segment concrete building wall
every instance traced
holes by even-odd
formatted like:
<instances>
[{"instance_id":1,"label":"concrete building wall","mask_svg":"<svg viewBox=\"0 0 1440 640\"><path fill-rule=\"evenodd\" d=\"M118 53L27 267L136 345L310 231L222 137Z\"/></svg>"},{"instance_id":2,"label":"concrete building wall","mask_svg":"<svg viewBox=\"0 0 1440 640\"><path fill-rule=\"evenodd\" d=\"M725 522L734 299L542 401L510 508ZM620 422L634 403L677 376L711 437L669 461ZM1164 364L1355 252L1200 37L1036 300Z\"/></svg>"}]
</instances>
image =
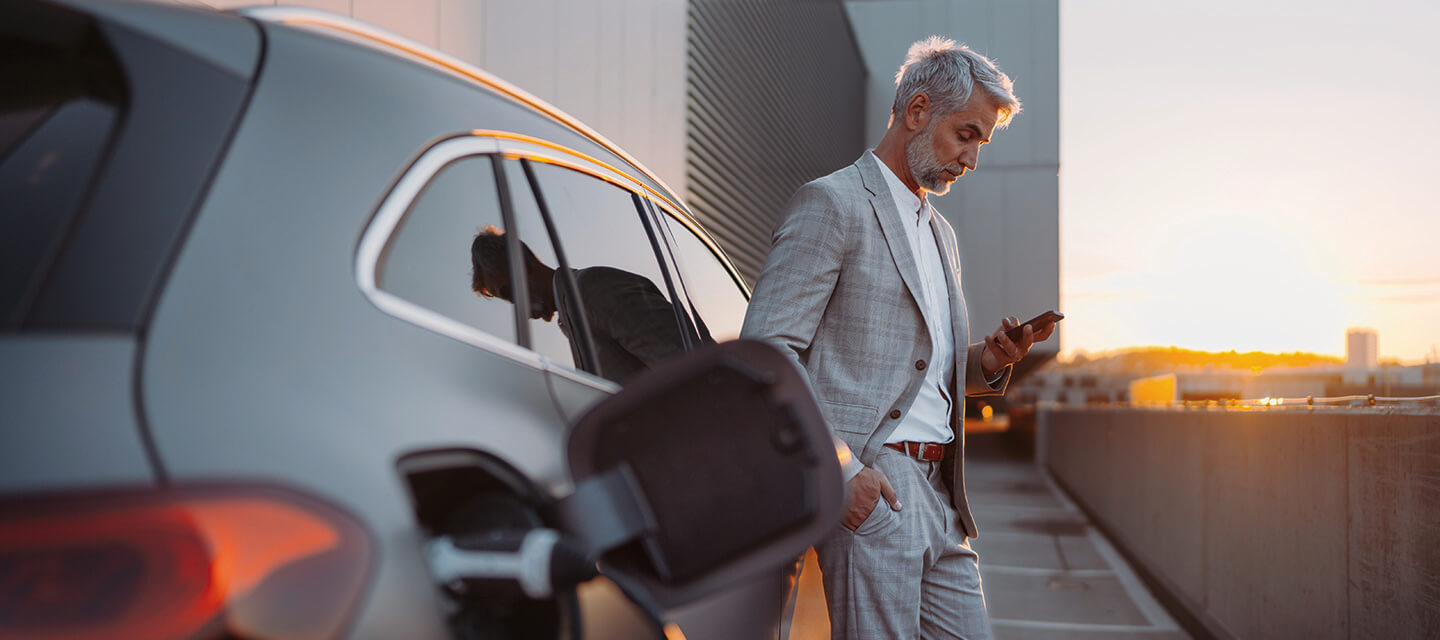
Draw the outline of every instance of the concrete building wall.
<instances>
[{"instance_id":1,"label":"concrete building wall","mask_svg":"<svg viewBox=\"0 0 1440 640\"><path fill-rule=\"evenodd\" d=\"M840 0L690 0L687 130L688 203L748 281L755 282L770 252L772 232L792 194L805 183L852 163L864 147L866 73Z\"/></svg>"},{"instance_id":2,"label":"concrete building wall","mask_svg":"<svg viewBox=\"0 0 1440 640\"><path fill-rule=\"evenodd\" d=\"M473 64L548 102L579 119L627 151L679 193L686 192L685 134L686 130L686 46L687 3L682 0L613 0L601 3L560 0L304 0L273 2L242 0L210 0L221 9L263 5L308 6L365 21Z\"/></svg>"},{"instance_id":3,"label":"concrete building wall","mask_svg":"<svg viewBox=\"0 0 1440 640\"><path fill-rule=\"evenodd\" d=\"M955 226L961 247L963 278L973 337L994 332L1003 316L1017 316L1022 321L1048 309L1059 309L1059 12L1057 0L845 0L869 75L866 105L866 145L873 147L884 133L895 92L894 76L912 42L931 35L942 35L964 43L995 61L1012 78L1025 110L1008 129L996 133L992 143L982 148L978 170L958 180L948 195L935 199L935 208ZM1061 340L1054 338L1035 347L1037 352L1057 353Z\"/></svg>"},{"instance_id":4,"label":"concrete building wall","mask_svg":"<svg viewBox=\"0 0 1440 640\"><path fill-rule=\"evenodd\" d=\"M1214 410L1042 407L1037 416L1041 462L1148 576L1214 638L1420 638L1440 635L1440 521L1435 518L1440 500L1440 411L1419 406L1408 409L1342 409Z\"/></svg>"}]
</instances>

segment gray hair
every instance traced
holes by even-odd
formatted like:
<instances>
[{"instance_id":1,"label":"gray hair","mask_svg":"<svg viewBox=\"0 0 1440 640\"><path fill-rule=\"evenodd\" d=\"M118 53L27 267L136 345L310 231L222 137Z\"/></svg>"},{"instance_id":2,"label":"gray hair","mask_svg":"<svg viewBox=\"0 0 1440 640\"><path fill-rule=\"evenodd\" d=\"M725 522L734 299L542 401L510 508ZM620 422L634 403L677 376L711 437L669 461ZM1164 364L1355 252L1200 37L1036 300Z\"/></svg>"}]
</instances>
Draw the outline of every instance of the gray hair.
<instances>
[{"instance_id":1,"label":"gray hair","mask_svg":"<svg viewBox=\"0 0 1440 640\"><path fill-rule=\"evenodd\" d=\"M964 45L940 36L932 36L915 43L909 49L906 60L896 75L897 92L892 109L892 119L902 114L907 105L916 94L923 93L929 97L933 114L944 117L962 108L969 102L977 85L999 105L999 118L996 126L1005 127L1021 110L1021 103L1014 94L1012 80L997 68L992 61Z\"/></svg>"}]
</instances>

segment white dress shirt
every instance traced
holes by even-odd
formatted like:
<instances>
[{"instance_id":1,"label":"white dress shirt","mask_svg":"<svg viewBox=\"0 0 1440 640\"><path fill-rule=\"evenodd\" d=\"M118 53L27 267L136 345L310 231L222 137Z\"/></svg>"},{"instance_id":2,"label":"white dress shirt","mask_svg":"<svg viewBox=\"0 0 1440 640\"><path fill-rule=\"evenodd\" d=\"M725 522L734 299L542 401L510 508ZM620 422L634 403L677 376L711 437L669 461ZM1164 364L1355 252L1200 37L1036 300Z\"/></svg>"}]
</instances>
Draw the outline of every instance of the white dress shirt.
<instances>
[{"instance_id":1,"label":"white dress shirt","mask_svg":"<svg viewBox=\"0 0 1440 640\"><path fill-rule=\"evenodd\" d=\"M888 439L887 443L909 441L947 443L954 439L950 418L953 404L948 385L954 374L955 348L953 339L950 300L944 269L932 226L933 211L928 202L912 193L884 162L874 158L881 168L895 204L895 214L901 220L919 270L921 301L926 317L930 320L928 328L933 349L927 363L925 380L911 408Z\"/></svg>"}]
</instances>

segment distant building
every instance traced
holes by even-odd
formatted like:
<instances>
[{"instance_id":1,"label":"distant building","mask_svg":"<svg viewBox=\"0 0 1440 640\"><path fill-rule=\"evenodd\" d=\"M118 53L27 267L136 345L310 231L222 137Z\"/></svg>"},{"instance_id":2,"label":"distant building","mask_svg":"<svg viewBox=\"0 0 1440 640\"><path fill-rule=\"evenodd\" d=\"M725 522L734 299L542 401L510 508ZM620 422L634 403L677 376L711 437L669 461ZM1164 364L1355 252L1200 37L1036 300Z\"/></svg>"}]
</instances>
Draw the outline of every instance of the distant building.
<instances>
[{"instance_id":1,"label":"distant building","mask_svg":"<svg viewBox=\"0 0 1440 640\"><path fill-rule=\"evenodd\" d=\"M1378 334L1374 329L1354 328L1347 330L1346 368L1350 370L1371 370L1378 367Z\"/></svg>"},{"instance_id":2,"label":"distant building","mask_svg":"<svg viewBox=\"0 0 1440 640\"><path fill-rule=\"evenodd\" d=\"M1354 384L1365 384L1370 377L1370 373L1378 367L1378 335L1375 330L1364 328L1353 328L1346 331L1346 360L1344 380L1347 385Z\"/></svg>"}]
</instances>

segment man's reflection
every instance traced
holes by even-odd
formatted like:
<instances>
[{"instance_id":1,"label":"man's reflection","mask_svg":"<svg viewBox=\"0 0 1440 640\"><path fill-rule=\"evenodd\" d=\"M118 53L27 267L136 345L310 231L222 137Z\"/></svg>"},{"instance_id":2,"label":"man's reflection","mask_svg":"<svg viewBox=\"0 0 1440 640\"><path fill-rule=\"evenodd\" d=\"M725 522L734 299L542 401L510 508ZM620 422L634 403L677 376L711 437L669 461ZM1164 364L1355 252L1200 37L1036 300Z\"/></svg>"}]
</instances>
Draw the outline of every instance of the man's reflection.
<instances>
[{"instance_id":1,"label":"man's reflection","mask_svg":"<svg viewBox=\"0 0 1440 640\"><path fill-rule=\"evenodd\" d=\"M643 276L613 267L595 266L572 270L584 307L601 374L610 379L623 383L656 363L686 351L686 342L682 335L682 322L692 343L709 342L707 332L697 333L684 313L671 304L651 280ZM575 362L580 362L580 347L573 333L575 306L568 298L557 271L541 262L529 247L521 242L531 319L550 321L559 313L558 326L569 341ZM490 225L475 237L471 247L472 269L472 290L482 296L512 301L507 242L505 232Z\"/></svg>"}]
</instances>

